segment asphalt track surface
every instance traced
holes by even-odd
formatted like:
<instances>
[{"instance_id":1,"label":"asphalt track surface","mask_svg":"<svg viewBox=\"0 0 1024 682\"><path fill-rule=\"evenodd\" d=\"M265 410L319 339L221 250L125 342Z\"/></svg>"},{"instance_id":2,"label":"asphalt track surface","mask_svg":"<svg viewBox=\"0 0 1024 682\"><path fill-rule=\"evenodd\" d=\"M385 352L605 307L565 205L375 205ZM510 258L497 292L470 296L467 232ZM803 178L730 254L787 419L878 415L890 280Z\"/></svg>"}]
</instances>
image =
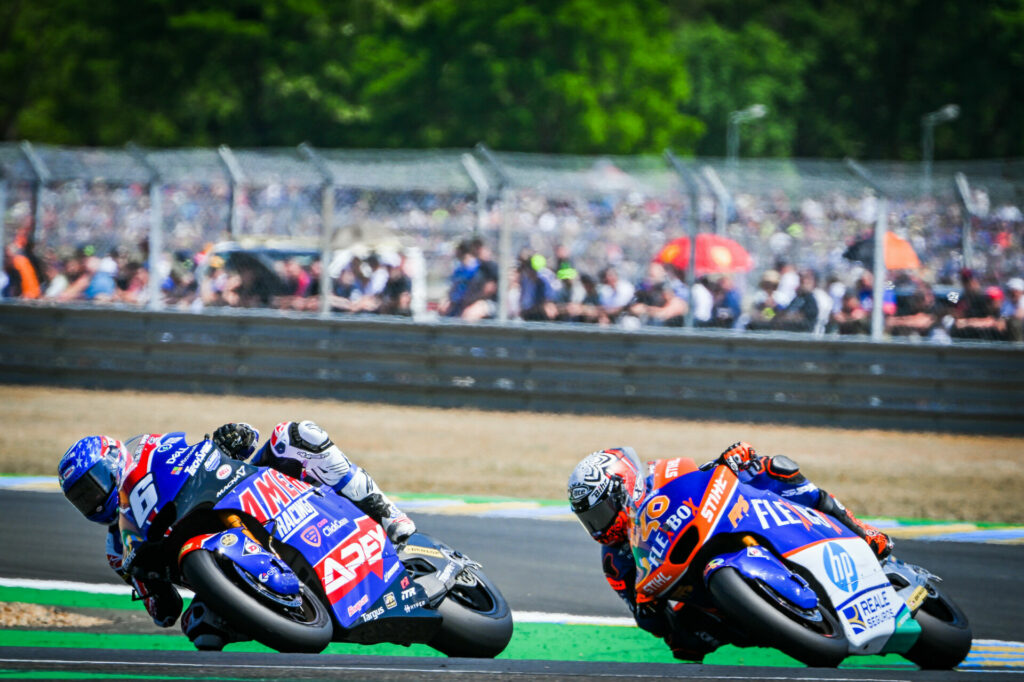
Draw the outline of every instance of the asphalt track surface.
<instances>
[{"instance_id":1,"label":"asphalt track surface","mask_svg":"<svg viewBox=\"0 0 1024 682\"><path fill-rule=\"evenodd\" d=\"M360 679L403 680L440 678L501 680L544 679L655 679L665 677L695 679L874 679L961 679L976 674L985 678L1024 679L1012 673L921 672L904 670L832 670L650 664L624 664L535 661L399 658L357 656L131 651L71 649L31 649L0 647L0 668L19 671L64 670L114 676L139 675L189 679ZM625 607L609 589L600 572L597 548L574 523L521 519L489 519L418 514L419 529L443 539L483 564L488 575L497 583L515 611L535 611L604 616L629 616ZM118 584L104 557L104 528L86 522L57 494L0 490L0 578L25 578ZM901 540L895 553L905 560L926 567L944 578L946 591L966 610L977 639L1021 640L1024 630L1019 618L1024 611L1024 546Z\"/></svg>"}]
</instances>

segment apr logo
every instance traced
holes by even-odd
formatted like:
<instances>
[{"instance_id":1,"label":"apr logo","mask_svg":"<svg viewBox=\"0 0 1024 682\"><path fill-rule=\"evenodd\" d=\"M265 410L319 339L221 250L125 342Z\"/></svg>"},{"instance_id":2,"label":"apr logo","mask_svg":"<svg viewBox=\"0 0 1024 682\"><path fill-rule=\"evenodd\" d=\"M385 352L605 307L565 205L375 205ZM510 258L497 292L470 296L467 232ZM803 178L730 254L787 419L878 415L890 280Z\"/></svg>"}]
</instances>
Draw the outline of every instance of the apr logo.
<instances>
[{"instance_id":1,"label":"apr logo","mask_svg":"<svg viewBox=\"0 0 1024 682\"><path fill-rule=\"evenodd\" d=\"M859 580L855 564L852 557L840 546L830 543L825 545L823 556L824 569L832 582L841 589L847 592L855 592L858 586Z\"/></svg>"}]
</instances>

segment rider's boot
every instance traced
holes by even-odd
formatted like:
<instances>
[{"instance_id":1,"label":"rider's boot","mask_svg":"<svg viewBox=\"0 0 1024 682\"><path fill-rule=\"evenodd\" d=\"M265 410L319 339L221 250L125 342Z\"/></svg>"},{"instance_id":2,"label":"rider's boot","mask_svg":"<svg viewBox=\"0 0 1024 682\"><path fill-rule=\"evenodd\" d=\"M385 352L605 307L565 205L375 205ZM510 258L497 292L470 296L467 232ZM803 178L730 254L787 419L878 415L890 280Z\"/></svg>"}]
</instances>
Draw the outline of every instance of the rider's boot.
<instances>
[{"instance_id":1,"label":"rider's boot","mask_svg":"<svg viewBox=\"0 0 1024 682\"><path fill-rule=\"evenodd\" d=\"M230 629L225 622L196 597L184 612L181 619L181 627L183 632L198 650L221 651L226 644L248 640L248 638Z\"/></svg>"},{"instance_id":2,"label":"rider's boot","mask_svg":"<svg viewBox=\"0 0 1024 682\"><path fill-rule=\"evenodd\" d=\"M358 508L380 524L384 529L391 541L396 544L403 542L416 532L416 527L413 521L393 504L389 498L381 492L377 491L368 495L361 500L353 501Z\"/></svg>"},{"instance_id":3,"label":"rider's boot","mask_svg":"<svg viewBox=\"0 0 1024 682\"><path fill-rule=\"evenodd\" d=\"M284 422L276 427L270 439L255 457L256 463L277 468L289 475L306 479L310 478L330 488L354 503L358 508L382 526L393 543L401 543L416 531L415 524L388 499L367 472L350 461L322 428L310 421Z\"/></svg>"},{"instance_id":4,"label":"rider's boot","mask_svg":"<svg viewBox=\"0 0 1024 682\"><path fill-rule=\"evenodd\" d=\"M823 490L819 490L821 494L816 506L819 510L833 517L866 541L879 560L883 560L891 554L894 544L891 538L881 531L858 519L832 495Z\"/></svg>"},{"instance_id":5,"label":"rider's boot","mask_svg":"<svg viewBox=\"0 0 1024 682\"><path fill-rule=\"evenodd\" d=\"M663 638L672 651L674 658L683 661L701 663L706 654L713 652L725 643L717 632L720 624L700 609L686 606L682 603L676 603L665 610L670 631Z\"/></svg>"},{"instance_id":6,"label":"rider's boot","mask_svg":"<svg viewBox=\"0 0 1024 682\"><path fill-rule=\"evenodd\" d=\"M393 543L398 544L404 541L416 531L415 523L404 513L381 491L372 477L363 469L353 464L347 476L332 487L337 492L350 500L364 513L381 525Z\"/></svg>"}]
</instances>

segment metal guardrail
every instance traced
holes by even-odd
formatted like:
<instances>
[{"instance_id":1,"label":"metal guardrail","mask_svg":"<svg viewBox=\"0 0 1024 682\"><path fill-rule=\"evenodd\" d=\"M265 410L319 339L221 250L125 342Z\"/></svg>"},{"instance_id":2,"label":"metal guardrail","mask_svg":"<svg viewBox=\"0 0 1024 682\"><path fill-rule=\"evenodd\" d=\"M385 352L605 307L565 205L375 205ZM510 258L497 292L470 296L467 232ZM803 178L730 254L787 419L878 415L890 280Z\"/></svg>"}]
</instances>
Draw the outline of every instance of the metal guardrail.
<instances>
[{"instance_id":1,"label":"metal guardrail","mask_svg":"<svg viewBox=\"0 0 1024 682\"><path fill-rule=\"evenodd\" d=\"M210 314L0 303L0 382L150 390L292 396L439 406L469 406L488 409L621 414L723 420L792 423L844 427L1011 434L1024 434L1024 347L960 344L954 346L813 339L794 335L765 337L702 331L625 331L573 326L424 323L376 317L321 318L312 314L275 315L223 310Z\"/></svg>"}]
</instances>

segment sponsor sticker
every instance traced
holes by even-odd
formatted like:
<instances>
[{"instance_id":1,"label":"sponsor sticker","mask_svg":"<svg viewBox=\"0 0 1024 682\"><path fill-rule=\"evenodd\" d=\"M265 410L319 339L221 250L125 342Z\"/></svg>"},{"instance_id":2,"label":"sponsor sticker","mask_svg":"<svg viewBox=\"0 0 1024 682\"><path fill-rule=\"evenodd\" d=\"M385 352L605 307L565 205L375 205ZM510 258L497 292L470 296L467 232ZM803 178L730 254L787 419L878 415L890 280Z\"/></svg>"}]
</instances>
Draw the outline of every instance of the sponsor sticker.
<instances>
[{"instance_id":1,"label":"sponsor sticker","mask_svg":"<svg viewBox=\"0 0 1024 682\"><path fill-rule=\"evenodd\" d=\"M369 599L369 595L363 595L357 602L348 607L348 615L351 616L355 615L360 609L368 603Z\"/></svg>"},{"instance_id":2,"label":"sponsor sticker","mask_svg":"<svg viewBox=\"0 0 1024 682\"><path fill-rule=\"evenodd\" d=\"M847 592L855 592L859 584L859 578L855 563L850 554L842 547L833 543L827 543L822 556L825 571L831 581L837 587Z\"/></svg>"},{"instance_id":3,"label":"sponsor sticker","mask_svg":"<svg viewBox=\"0 0 1024 682\"><path fill-rule=\"evenodd\" d=\"M713 570L724 564L724 560L716 557L707 563L704 572L705 577Z\"/></svg>"},{"instance_id":4,"label":"sponsor sticker","mask_svg":"<svg viewBox=\"0 0 1024 682\"><path fill-rule=\"evenodd\" d=\"M217 480L224 480L230 476L233 470L231 466L227 464L223 464L217 469L216 476Z\"/></svg>"},{"instance_id":5,"label":"sponsor sticker","mask_svg":"<svg viewBox=\"0 0 1024 682\"><path fill-rule=\"evenodd\" d=\"M422 607L426 603L425 600L421 600L414 603L405 605L404 608L405 613L408 613L416 609Z\"/></svg>"},{"instance_id":6,"label":"sponsor sticker","mask_svg":"<svg viewBox=\"0 0 1024 682\"><path fill-rule=\"evenodd\" d=\"M232 534L226 534L221 536L220 540L220 544L225 547L231 547L235 545L238 541L237 536Z\"/></svg>"},{"instance_id":7,"label":"sponsor sticker","mask_svg":"<svg viewBox=\"0 0 1024 682\"><path fill-rule=\"evenodd\" d=\"M221 460L221 456L219 452L215 451L211 455L206 461L203 466L206 471L211 472L217 467Z\"/></svg>"},{"instance_id":8,"label":"sponsor sticker","mask_svg":"<svg viewBox=\"0 0 1024 682\"><path fill-rule=\"evenodd\" d=\"M397 606L397 601L393 593L389 592L384 594L384 602L385 606L389 611Z\"/></svg>"},{"instance_id":9,"label":"sponsor sticker","mask_svg":"<svg viewBox=\"0 0 1024 682\"><path fill-rule=\"evenodd\" d=\"M300 536L306 543L314 547L319 547L321 544L321 537L319 532L315 526L310 526L303 531Z\"/></svg>"},{"instance_id":10,"label":"sponsor sticker","mask_svg":"<svg viewBox=\"0 0 1024 682\"><path fill-rule=\"evenodd\" d=\"M314 567L324 584L326 594L332 604L336 602L351 590L353 586L371 572L379 577L383 577L383 553L385 538L383 530L367 516L358 523L358 528L340 545L336 547Z\"/></svg>"},{"instance_id":11,"label":"sponsor sticker","mask_svg":"<svg viewBox=\"0 0 1024 682\"><path fill-rule=\"evenodd\" d=\"M405 552L410 554L440 558L444 558L444 554L435 548L411 545L407 545L404 549Z\"/></svg>"},{"instance_id":12,"label":"sponsor sticker","mask_svg":"<svg viewBox=\"0 0 1024 682\"><path fill-rule=\"evenodd\" d=\"M384 607L379 607L375 609L362 615L360 619L364 622L367 622L375 620L381 616L385 611Z\"/></svg>"},{"instance_id":13,"label":"sponsor sticker","mask_svg":"<svg viewBox=\"0 0 1024 682\"><path fill-rule=\"evenodd\" d=\"M348 524L348 519L336 519L338 520L331 521L322 531L325 537L329 537ZM317 524L327 523L327 518Z\"/></svg>"}]
</instances>

